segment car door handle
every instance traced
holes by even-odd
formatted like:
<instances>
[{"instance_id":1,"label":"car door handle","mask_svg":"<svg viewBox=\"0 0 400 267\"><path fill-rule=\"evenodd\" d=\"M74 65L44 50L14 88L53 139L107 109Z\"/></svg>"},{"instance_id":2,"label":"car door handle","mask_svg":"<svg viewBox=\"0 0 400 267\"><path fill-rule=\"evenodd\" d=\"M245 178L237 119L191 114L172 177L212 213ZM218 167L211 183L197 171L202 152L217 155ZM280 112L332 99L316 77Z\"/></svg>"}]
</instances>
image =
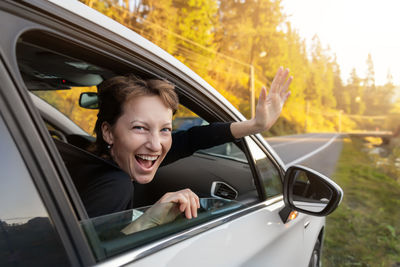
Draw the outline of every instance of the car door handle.
<instances>
[{"instance_id":1,"label":"car door handle","mask_svg":"<svg viewBox=\"0 0 400 267\"><path fill-rule=\"evenodd\" d=\"M306 221L304 224L304 228L306 228L310 225L310 221Z\"/></svg>"}]
</instances>

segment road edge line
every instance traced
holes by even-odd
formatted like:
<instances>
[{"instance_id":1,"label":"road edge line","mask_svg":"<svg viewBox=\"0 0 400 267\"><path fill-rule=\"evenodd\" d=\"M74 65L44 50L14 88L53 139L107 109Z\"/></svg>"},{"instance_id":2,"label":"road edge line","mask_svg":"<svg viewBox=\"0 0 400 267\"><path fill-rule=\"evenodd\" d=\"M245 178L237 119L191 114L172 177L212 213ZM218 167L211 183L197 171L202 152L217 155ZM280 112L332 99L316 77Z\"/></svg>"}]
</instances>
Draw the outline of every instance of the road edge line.
<instances>
[{"instance_id":1,"label":"road edge line","mask_svg":"<svg viewBox=\"0 0 400 267\"><path fill-rule=\"evenodd\" d=\"M337 134L331 138L327 143L313 151L293 161L286 164L285 163L286 168L287 168L298 163L303 161L308 158L318 153L330 145L336 138L340 136L340 134Z\"/></svg>"}]
</instances>

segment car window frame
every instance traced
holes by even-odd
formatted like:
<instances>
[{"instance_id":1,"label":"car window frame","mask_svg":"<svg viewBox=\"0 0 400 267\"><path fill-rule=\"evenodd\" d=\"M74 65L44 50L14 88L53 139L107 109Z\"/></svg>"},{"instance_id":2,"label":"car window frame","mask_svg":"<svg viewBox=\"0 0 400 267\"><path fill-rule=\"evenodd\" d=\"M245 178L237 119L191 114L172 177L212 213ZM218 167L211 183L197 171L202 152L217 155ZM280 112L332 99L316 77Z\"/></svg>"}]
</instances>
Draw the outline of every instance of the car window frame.
<instances>
[{"instance_id":1,"label":"car window frame","mask_svg":"<svg viewBox=\"0 0 400 267\"><path fill-rule=\"evenodd\" d=\"M9 245L4 249L13 255L7 258L7 252L0 257L0 261L5 260L5 262L17 264L30 261L33 264L55 264L54 259L58 258L58 264L65 265L70 265L71 263L67 252L59 234L55 228L54 222L50 216L36 185L33 180L32 174L27 165L18 147L14 136L6 124L3 115L8 113L5 108L0 107L0 125L1 131L0 146L6 147L7 155L0 163L3 172L9 175L0 175L2 186L0 190L3 194L2 199L3 209L6 205L6 213L3 210L0 223L4 223L6 228L0 228L0 232L3 232L3 237ZM40 252L44 253L48 252L49 246L55 249L53 257L45 258L41 257ZM29 255L29 247L37 243L39 250L39 254ZM4 104L3 100L0 95L0 104ZM46 236L41 242L37 240L43 237ZM21 233L27 239L21 239ZM36 225L32 227L31 221ZM30 203L28 207L25 203Z\"/></svg>"},{"instance_id":2,"label":"car window frame","mask_svg":"<svg viewBox=\"0 0 400 267\"><path fill-rule=\"evenodd\" d=\"M253 141L258 148L266 155L266 159L267 159L271 162L274 167L278 172L280 178L281 186L282 184L282 189L281 193L273 196L269 197L266 192L261 175L261 173L258 169L256 161L252 155L248 146L246 139L243 140L246 144L247 149L249 152L252 161L252 165L254 168L254 175L257 176L258 184L260 191L262 195L262 199L265 201L266 200L272 199L278 196L283 196L283 190L284 172L283 168L281 166L275 158L266 148L259 139L261 135L259 134L257 135L252 135L248 137L252 141Z\"/></svg>"},{"instance_id":3,"label":"car window frame","mask_svg":"<svg viewBox=\"0 0 400 267\"><path fill-rule=\"evenodd\" d=\"M77 264L80 262L93 262L89 258L83 259L79 257L76 248L82 249L82 251L88 251L90 248L83 243L83 236L79 239L80 229L73 219L75 215L69 207L69 200L66 196L61 186L61 182L50 161L44 145L35 127L29 117L29 113L18 94L13 84L9 78L1 56L0 59L0 80L2 81L0 88L8 88L8 94L3 94L4 90L0 90L0 112L5 124L13 138L16 145L39 195L52 221L72 264ZM70 238L72 234L76 237L74 239Z\"/></svg>"}]
</instances>

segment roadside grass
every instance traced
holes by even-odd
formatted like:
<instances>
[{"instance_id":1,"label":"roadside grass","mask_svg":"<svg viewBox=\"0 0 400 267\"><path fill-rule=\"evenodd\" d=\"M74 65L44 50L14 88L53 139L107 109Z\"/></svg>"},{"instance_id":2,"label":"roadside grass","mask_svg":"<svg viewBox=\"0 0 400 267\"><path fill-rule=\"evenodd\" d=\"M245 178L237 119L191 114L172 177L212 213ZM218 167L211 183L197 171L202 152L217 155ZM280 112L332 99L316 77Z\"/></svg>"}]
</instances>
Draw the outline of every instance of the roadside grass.
<instances>
[{"instance_id":1,"label":"roadside grass","mask_svg":"<svg viewBox=\"0 0 400 267\"><path fill-rule=\"evenodd\" d=\"M344 190L344 199L336 211L327 217L326 230L323 251L322 266L400 266L400 183L396 181L396 177L390 177L377 167L363 148L363 140L355 138L345 138L343 148L335 173L332 177Z\"/></svg>"}]
</instances>

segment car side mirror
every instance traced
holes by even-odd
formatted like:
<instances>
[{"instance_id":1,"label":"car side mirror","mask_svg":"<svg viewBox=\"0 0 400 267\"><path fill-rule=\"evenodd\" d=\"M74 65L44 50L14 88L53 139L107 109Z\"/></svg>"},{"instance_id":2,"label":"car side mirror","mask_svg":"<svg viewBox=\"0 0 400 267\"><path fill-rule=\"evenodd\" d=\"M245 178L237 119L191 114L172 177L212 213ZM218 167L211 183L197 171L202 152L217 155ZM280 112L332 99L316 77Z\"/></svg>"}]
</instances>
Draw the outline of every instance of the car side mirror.
<instances>
[{"instance_id":1,"label":"car side mirror","mask_svg":"<svg viewBox=\"0 0 400 267\"><path fill-rule=\"evenodd\" d=\"M90 109L97 109L99 108L98 103L98 94L95 92L84 92L80 94L79 102L79 106L83 108Z\"/></svg>"},{"instance_id":2,"label":"car side mirror","mask_svg":"<svg viewBox=\"0 0 400 267\"><path fill-rule=\"evenodd\" d=\"M304 213L316 216L325 216L333 212L337 208L341 201L343 196L343 190L337 184L327 177L313 170L303 166L296 165L288 168L284 178L284 197L285 207Z\"/></svg>"}]
</instances>

